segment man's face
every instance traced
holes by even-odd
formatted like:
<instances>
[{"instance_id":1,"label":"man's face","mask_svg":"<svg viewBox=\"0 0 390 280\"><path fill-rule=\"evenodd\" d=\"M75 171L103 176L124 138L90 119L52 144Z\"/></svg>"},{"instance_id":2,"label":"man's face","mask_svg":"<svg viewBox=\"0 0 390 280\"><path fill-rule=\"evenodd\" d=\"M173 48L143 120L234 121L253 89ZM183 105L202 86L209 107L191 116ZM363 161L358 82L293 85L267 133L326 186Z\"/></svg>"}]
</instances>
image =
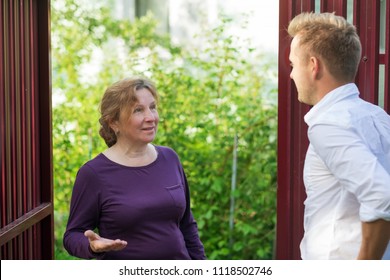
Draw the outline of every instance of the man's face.
<instances>
[{"instance_id":1,"label":"man's face","mask_svg":"<svg viewBox=\"0 0 390 280\"><path fill-rule=\"evenodd\" d=\"M290 48L290 53L289 58L292 69L290 74L290 78L293 79L297 89L298 95L298 100L303 103L310 105L314 105L313 94L314 96L314 88L313 86L309 60L307 58L307 54L304 53L306 49L299 47L299 34L293 38Z\"/></svg>"}]
</instances>

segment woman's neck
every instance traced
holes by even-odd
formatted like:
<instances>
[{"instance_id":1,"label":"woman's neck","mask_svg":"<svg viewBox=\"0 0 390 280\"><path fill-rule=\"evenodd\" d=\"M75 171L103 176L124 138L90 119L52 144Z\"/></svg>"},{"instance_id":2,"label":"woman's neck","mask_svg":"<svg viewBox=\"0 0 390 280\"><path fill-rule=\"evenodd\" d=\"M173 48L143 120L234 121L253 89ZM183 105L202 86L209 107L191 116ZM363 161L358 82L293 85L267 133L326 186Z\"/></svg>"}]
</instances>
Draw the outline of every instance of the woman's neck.
<instances>
[{"instance_id":1,"label":"woman's neck","mask_svg":"<svg viewBox=\"0 0 390 280\"><path fill-rule=\"evenodd\" d=\"M152 144L148 144L144 146L139 146L137 147L128 145L124 145L120 143L117 143L102 153L111 160L122 165L129 166L144 166L149 164L156 160L157 156L157 152L155 148Z\"/></svg>"}]
</instances>

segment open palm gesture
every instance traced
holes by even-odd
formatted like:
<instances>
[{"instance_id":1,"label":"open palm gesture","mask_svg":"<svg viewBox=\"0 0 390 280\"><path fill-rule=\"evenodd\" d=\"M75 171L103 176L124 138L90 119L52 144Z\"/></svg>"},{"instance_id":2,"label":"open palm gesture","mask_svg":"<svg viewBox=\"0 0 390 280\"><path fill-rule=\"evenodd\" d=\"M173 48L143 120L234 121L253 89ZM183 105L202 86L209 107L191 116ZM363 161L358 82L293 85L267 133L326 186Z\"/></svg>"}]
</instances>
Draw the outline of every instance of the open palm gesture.
<instances>
[{"instance_id":1,"label":"open palm gesture","mask_svg":"<svg viewBox=\"0 0 390 280\"><path fill-rule=\"evenodd\" d=\"M103 238L91 230L87 230L84 234L88 239L90 244L90 246L93 252L97 253L101 253L111 251L117 251L121 250L127 246L127 242L123 240L117 239L115 240Z\"/></svg>"}]
</instances>

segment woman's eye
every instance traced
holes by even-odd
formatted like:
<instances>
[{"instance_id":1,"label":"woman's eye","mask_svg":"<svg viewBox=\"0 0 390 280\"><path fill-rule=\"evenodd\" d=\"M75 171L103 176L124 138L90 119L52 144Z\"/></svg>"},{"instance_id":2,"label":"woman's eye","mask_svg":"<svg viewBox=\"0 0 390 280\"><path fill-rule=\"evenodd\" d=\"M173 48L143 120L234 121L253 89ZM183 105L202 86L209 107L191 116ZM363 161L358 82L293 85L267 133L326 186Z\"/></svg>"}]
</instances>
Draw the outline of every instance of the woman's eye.
<instances>
[{"instance_id":1,"label":"woman's eye","mask_svg":"<svg viewBox=\"0 0 390 280\"><path fill-rule=\"evenodd\" d=\"M134 111L134 113L140 112L143 110L140 108L135 108Z\"/></svg>"}]
</instances>

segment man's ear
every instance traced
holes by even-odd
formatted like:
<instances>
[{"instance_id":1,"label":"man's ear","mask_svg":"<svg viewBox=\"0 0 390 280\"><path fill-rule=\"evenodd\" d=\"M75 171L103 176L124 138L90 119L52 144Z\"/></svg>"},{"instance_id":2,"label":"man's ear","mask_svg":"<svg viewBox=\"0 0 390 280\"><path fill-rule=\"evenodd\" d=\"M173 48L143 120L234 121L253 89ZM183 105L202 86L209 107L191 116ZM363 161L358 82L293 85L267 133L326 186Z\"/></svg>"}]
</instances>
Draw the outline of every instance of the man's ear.
<instances>
[{"instance_id":1,"label":"man's ear","mask_svg":"<svg viewBox=\"0 0 390 280\"><path fill-rule=\"evenodd\" d=\"M314 80L320 80L323 74L323 66L321 60L314 56L313 56L311 57L310 58L310 65L311 69L312 77Z\"/></svg>"}]
</instances>

